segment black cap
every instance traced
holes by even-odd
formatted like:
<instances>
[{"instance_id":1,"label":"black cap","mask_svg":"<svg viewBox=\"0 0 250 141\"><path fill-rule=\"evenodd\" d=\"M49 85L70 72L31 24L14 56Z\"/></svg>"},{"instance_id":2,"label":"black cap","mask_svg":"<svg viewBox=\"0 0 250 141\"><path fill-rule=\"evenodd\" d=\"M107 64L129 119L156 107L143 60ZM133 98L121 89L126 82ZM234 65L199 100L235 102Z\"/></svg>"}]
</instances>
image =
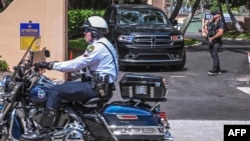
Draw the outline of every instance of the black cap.
<instances>
[{"instance_id":1,"label":"black cap","mask_svg":"<svg viewBox=\"0 0 250 141\"><path fill-rule=\"evenodd\" d=\"M223 14L219 11L215 11L211 12L212 15L221 14Z\"/></svg>"}]
</instances>

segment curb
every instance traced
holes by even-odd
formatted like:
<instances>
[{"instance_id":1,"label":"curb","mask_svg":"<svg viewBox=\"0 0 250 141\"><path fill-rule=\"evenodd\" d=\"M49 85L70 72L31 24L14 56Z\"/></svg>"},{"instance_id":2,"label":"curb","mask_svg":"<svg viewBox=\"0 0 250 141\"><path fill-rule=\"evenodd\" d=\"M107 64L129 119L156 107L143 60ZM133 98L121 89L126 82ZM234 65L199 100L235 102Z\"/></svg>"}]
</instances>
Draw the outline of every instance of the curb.
<instances>
[{"instance_id":1,"label":"curb","mask_svg":"<svg viewBox=\"0 0 250 141\"><path fill-rule=\"evenodd\" d=\"M250 41L250 39L240 38L224 38L221 40L235 41ZM200 38L190 37L188 38L193 38L197 40L198 41L200 42L192 45L188 45L184 46L186 48L199 46L203 44L204 43L200 40L198 39Z\"/></svg>"},{"instance_id":2,"label":"curb","mask_svg":"<svg viewBox=\"0 0 250 141\"><path fill-rule=\"evenodd\" d=\"M201 42L191 45L187 45L183 47L187 48L192 47L196 47L202 45L202 42Z\"/></svg>"},{"instance_id":3,"label":"curb","mask_svg":"<svg viewBox=\"0 0 250 141\"><path fill-rule=\"evenodd\" d=\"M240 38L223 38L223 40L227 40L236 41L250 41L250 39Z\"/></svg>"}]
</instances>

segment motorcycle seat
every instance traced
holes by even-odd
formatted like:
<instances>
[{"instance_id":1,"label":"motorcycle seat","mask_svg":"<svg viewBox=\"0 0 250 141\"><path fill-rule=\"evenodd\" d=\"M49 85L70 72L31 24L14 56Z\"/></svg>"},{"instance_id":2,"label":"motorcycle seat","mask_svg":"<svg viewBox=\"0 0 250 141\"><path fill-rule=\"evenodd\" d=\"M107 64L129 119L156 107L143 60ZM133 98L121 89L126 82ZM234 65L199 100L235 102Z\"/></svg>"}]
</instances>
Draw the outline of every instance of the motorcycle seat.
<instances>
[{"instance_id":1,"label":"motorcycle seat","mask_svg":"<svg viewBox=\"0 0 250 141\"><path fill-rule=\"evenodd\" d=\"M101 104L107 103L112 96L114 94L111 92L110 94L104 97L98 97L92 98L84 102L83 104L86 105Z\"/></svg>"},{"instance_id":2,"label":"motorcycle seat","mask_svg":"<svg viewBox=\"0 0 250 141\"><path fill-rule=\"evenodd\" d=\"M90 105L88 106L93 105L101 105L108 102L109 100L113 95L112 91L111 93L104 97L95 97L90 99L86 101L76 101L82 105L86 105L84 106ZM67 103L71 101L64 100L66 99L61 99L61 103Z\"/></svg>"},{"instance_id":3,"label":"motorcycle seat","mask_svg":"<svg viewBox=\"0 0 250 141\"><path fill-rule=\"evenodd\" d=\"M96 104L100 102L101 102L101 98L99 97L94 97L96 98L92 98L83 103L85 105L89 105Z\"/></svg>"},{"instance_id":4,"label":"motorcycle seat","mask_svg":"<svg viewBox=\"0 0 250 141\"><path fill-rule=\"evenodd\" d=\"M101 97L103 98L99 97L94 97L96 98L92 98L88 100L83 102L84 101L78 101L78 103L81 103L83 105L91 105L98 104L96 105L100 104L103 104L109 101L110 98L108 97ZM66 103L71 102L63 99L62 98L61 103Z\"/></svg>"}]
</instances>

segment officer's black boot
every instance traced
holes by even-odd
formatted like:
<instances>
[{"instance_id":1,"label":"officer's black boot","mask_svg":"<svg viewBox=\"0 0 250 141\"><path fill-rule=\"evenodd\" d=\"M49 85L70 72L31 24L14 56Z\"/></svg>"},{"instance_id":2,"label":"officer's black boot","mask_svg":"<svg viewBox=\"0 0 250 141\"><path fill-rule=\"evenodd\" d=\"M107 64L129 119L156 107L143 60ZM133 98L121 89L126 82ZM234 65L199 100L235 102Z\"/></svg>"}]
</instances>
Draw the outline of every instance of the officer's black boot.
<instances>
[{"instance_id":1,"label":"officer's black boot","mask_svg":"<svg viewBox=\"0 0 250 141\"><path fill-rule=\"evenodd\" d=\"M55 118L57 114L57 110L50 108L46 108L42 116L40 122L40 124L42 127L43 128L36 132L37 131L35 131L31 133L21 135L21 136L20 140L23 141L50 141L50 137L49 132L50 134L50 128L53 126Z\"/></svg>"}]
</instances>

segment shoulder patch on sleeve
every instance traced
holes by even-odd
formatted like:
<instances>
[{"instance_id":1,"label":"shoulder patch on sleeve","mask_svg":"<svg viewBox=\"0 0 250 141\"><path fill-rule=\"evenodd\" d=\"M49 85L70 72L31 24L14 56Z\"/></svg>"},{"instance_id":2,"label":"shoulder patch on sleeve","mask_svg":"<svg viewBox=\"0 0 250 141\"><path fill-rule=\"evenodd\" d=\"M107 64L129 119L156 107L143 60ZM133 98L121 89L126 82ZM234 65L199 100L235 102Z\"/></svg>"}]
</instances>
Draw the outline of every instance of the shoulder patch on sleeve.
<instances>
[{"instance_id":1,"label":"shoulder patch on sleeve","mask_svg":"<svg viewBox=\"0 0 250 141\"><path fill-rule=\"evenodd\" d=\"M93 45L91 45L87 47L87 52L90 53L95 49L95 46Z\"/></svg>"}]
</instances>

